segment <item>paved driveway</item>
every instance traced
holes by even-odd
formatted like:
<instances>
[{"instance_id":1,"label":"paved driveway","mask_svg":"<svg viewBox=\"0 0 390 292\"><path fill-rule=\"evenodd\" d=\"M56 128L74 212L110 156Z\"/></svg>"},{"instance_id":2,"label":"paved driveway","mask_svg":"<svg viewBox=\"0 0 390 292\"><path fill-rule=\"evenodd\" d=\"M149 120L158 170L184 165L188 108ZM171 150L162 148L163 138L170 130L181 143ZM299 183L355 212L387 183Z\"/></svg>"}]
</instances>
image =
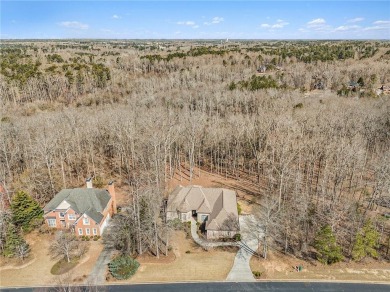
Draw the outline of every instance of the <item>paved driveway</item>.
<instances>
[{"instance_id":1,"label":"paved driveway","mask_svg":"<svg viewBox=\"0 0 390 292\"><path fill-rule=\"evenodd\" d=\"M86 284L95 285L100 285L105 284L106 276L107 266L111 259L112 254L112 250L105 248L104 248L96 262L96 263L91 273L87 279Z\"/></svg>"},{"instance_id":2,"label":"paved driveway","mask_svg":"<svg viewBox=\"0 0 390 292\"><path fill-rule=\"evenodd\" d=\"M242 282L248 282L255 281L251 270L249 264L250 259L252 255L257 249L258 244L258 240L255 233L250 227L251 223L255 220L253 216L248 215L246 216L240 216L240 227L241 241L240 248L236 255L233 266L226 279L227 281Z\"/></svg>"}]
</instances>

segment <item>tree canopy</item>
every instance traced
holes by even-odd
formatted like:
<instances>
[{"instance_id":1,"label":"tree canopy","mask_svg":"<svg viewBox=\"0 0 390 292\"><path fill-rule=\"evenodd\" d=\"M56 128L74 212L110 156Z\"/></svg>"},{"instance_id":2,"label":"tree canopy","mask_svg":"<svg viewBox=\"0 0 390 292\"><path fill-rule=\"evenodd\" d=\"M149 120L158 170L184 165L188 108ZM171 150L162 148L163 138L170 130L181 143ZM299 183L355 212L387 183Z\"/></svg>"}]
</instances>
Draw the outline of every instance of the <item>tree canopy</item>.
<instances>
[{"instance_id":1,"label":"tree canopy","mask_svg":"<svg viewBox=\"0 0 390 292\"><path fill-rule=\"evenodd\" d=\"M317 259L322 263L327 264L332 264L341 261L343 258L341 247L337 244L335 236L334 236L331 228L329 225L325 225L319 230L315 239L315 243L314 245L318 253Z\"/></svg>"}]
</instances>

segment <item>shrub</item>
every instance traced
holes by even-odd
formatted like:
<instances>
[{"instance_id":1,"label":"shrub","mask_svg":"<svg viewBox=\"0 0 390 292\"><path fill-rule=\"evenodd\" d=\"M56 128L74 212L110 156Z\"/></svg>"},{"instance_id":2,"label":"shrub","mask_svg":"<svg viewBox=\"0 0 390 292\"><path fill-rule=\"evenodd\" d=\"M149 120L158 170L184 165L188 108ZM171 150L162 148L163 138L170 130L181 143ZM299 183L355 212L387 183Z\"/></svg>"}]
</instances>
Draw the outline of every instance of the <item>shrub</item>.
<instances>
[{"instance_id":1,"label":"shrub","mask_svg":"<svg viewBox=\"0 0 390 292\"><path fill-rule=\"evenodd\" d=\"M183 229L183 225L180 219L176 218L172 220L170 220L168 221L170 226L175 230L179 230Z\"/></svg>"},{"instance_id":2,"label":"shrub","mask_svg":"<svg viewBox=\"0 0 390 292\"><path fill-rule=\"evenodd\" d=\"M241 235L242 234L238 233L236 235L235 233L234 239L237 241L241 241Z\"/></svg>"},{"instance_id":3,"label":"shrub","mask_svg":"<svg viewBox=\"0 0 390 292\"><path fill-rule=\"evenodd\" d=\"M229 84L228 88L231 92L232 91L236 89L237 87L234 81L233 81Z\"/></svg>"},{"instance_id":4,"label":"shrub","mask_svg":"<svg viewBox=\"0 0 390 292\"><path fill-rule=\"evenodd\" d=\"M188 250L184 253L189 254L192 252L189 250Z\"/></svg>"},{"instance_id":5,"label":"shrub","mask_svg":"<svg viewBox=\"0 0 390 292\"><path fill-rule=\"evenodd\" d=\"M239 216L242 212L242 209L239 203L237 203L237 208L238 214Z\"/></svg>"},{"instance_id":6,"label":"shrub","mask_svg":"<svg viewBox=\"0 0 390 292\"><path fill-rule=\"evenodd\" d=\"M120 280L129 278L136 273L137 270L139 266L139 263L134 259L129 256L119 256L115 258L108 264L109 270L113 277Z\"/></svg>"},{"instance_id":7,"label":"shrub","mask_svg":"<svg viewBox=\"0 0 390 292\"><path fill-rule=\"evenodd\" d=\"M256 278L260 278L262 274L262 272L258 271L252 271L253 276Z\"/></svg>"},{"instance_id":8,"label":"shrub","mask_svg":"<svg viewBox=\"0 0 390 292\"><path fill-rule=\"evenodd\" d=\"M294 106L293 108L295 109L300 108L298 109L303 108L303 103L299 103L295 105Z\"/></svg>"}]
</instances>

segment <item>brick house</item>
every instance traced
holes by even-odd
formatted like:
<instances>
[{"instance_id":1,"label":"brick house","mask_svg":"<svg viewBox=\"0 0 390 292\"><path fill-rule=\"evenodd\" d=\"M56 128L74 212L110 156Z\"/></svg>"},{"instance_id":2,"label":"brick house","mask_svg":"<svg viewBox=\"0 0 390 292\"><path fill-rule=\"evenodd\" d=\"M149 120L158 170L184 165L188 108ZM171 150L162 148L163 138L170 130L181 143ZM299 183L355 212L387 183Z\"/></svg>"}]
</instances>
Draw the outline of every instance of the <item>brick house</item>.
<instances>
[{"instance_id":1,"label":"brick house","mask_svg":"<svg viewBox=\"0 0 390 292\"><path fill-rule=\"evenodd\" d=\"M92 188L92 180L90 177L87 181L87 188L63 189L44 207L44 216L45 222L50 228L64 229L68 228L75 232L76 236L88 235L86 236L97 235L102 235L113 214L116 214L116 200L114 184L110 182L107 190Z\"/></svg>"}]
</instances>

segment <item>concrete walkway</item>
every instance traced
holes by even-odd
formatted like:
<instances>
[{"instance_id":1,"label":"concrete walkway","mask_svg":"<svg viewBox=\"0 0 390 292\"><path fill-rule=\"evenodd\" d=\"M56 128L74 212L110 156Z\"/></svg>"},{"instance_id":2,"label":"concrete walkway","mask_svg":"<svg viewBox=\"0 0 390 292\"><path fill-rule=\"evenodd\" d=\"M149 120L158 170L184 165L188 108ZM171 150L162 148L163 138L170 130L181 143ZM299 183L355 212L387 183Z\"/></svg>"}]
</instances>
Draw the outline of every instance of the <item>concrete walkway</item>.
<instances>
[{"instance_id":1,"label":"concrete walkway","mask_svg":"<svg viewBox=\"0 0 390 292\"><path fill-rule=\"evenodd\" d=\"M255 236L254 232L251 232L250 225L251 221L255 220L253 216L240 216L240 230L241 238L240 249L237 253L234 262L233 266L226 279L227 281L242 282L250 282L255 281L251 270L249 264L249 262L253 254L257 250L258 244L258 240Z\"/></svg>"},{"instance_id":2,"label":"concrete walkway","mask_svg":"<svg viewBox=\"0 0 390 292\"><path fill-rule=\"evenodd\" d=\"M100 285L105 284L106 278L106 276L107 266L111 259L112 254L112 250L111 250L104 248L101 253L97 260L95 265L92 271L87 279L85 284L92 285Z\"/></svg>"},{"instance_id":3,"label":"concrete walkway","mask_svg":"<svg viewBox=\"0 0 390 292\"><path fill-rule=\"evenodd\" d=\"M198 227L195 219L191 217L191 234L193 239L197 244L201 246L205 249L207 250L209 248L221 246L237 246L240 245L236 242L210 242L199 237L198 233L197 232Z\"/></svg>"}]
</instances>

